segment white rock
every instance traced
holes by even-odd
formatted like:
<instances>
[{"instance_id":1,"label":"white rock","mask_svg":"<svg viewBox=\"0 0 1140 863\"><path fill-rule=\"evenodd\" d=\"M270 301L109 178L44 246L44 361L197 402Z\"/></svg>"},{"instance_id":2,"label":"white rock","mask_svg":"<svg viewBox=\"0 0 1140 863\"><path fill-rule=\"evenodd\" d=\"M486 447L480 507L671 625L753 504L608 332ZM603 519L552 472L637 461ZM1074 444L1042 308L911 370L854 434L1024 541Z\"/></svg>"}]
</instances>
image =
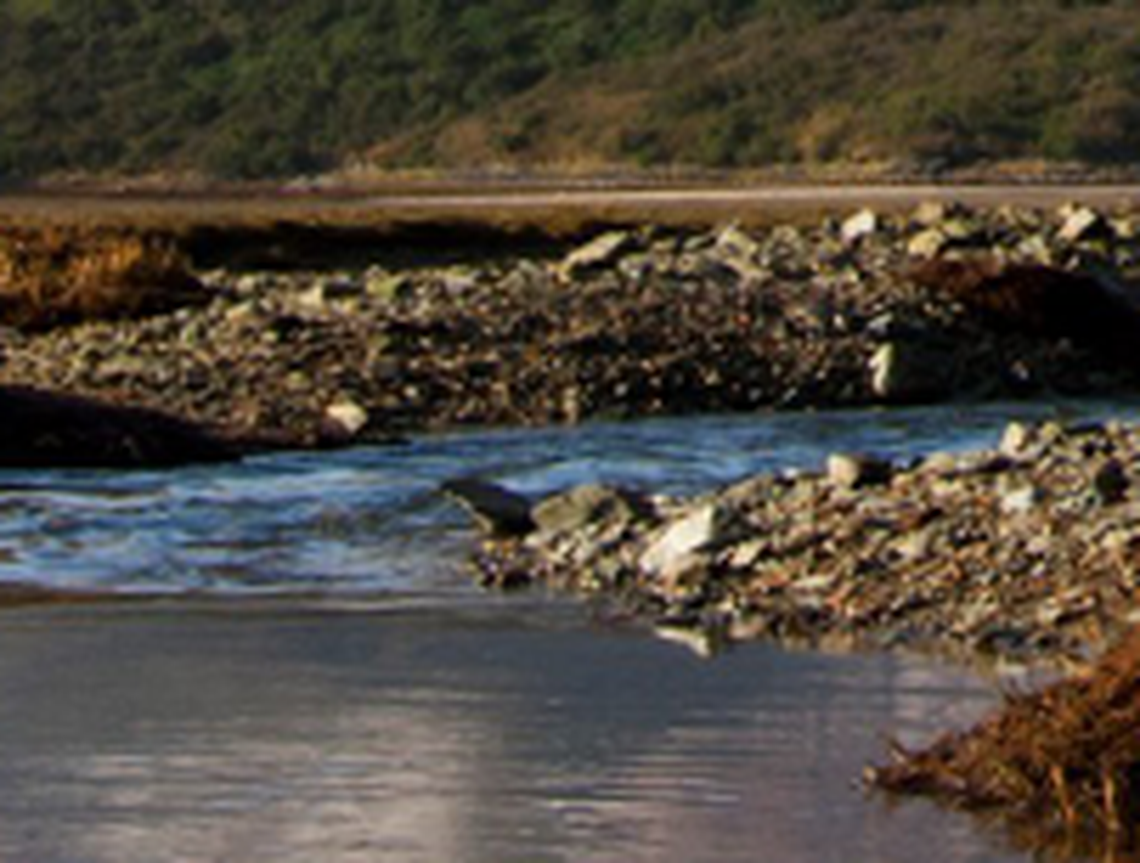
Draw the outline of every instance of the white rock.
<instances>
[{"instance_id":1,"label":"white rock","mask_svg":"<svg viewBox=\"0 0 1140 863\"><path fill-rule=\"evenodd\" d=\"M942 223L949 217L951 210L947 204L937 201L927 201L918 205L912 216L912 220L919 225L930 227L934 227Z\"/></svg>"},{"instance_id":2,"label":"white rock","mask_svg":"<svg viewBox=\"0 0 1140 863\"><path fill-rule=\"evenodd\" d=\"M844 453L835 453L828 458L827 465L828 478L835 487L843 489L853 489L886 482L891 478L892 469L889 463L870 456Z\"/></svg>"},{"instance_id":3,"label":"white rock","mask_svg":"<svg viewBox=\"0 0 1140 863\"><path fill-rule=\"evenodd\" d=\"M1001 511L1007 515L1022 515L1033 511L1041 503L1042 497L1041 493L1036 487L1028 486L1008 493L1001 500Z\"/></svg>"},{"instance_id":4,"label":"white rock","mask_svg":"<svg viewBox=\"0 0 1140 863\"><path fill-rule=\"evenodd\" d=\"M1032 442L1034 436L1033 431L1030 427L1023 423L1014 421L1010 423L1003 434L999 449L1002 454L1011 458L1024 454Z\"/></svg>"},{"instance_id":5,"label":"white rock","mask_svg":"<svg viewBox=\"0 0 1140 863\"><path fill-rule=\"evenodd\" d=\"M940 228L929 228L914 236L908 243L907 250L910 257L921 259L930 259L938 256L948 245L949 239Z\"/></svg>"},{"instance_id":6,"label":"white rock","mask_svg":"<svg viewBox=\"0 0 1140 863\"><path fill-rule=\"evenodd\" d=\"M1089 239L1102 232L1109 227L1103 216L1090 208L1084 207L1068 207L1061 211L1064 221L1058 232L1058 238L1064 242L1074 243Z\"/></svg>"},{"instance_id":7,"label":"white rock","mask_svg":"<svg viewBox=\"0 0 1140 863\"><path fill-rule=\"evenodd\" d=\"M319 311L324 310L328 302L328 298L326 294L325 286L322 282L318 282L296 296L297 305L304 309L315 311Z\"/></svg>"},{"instance_id":8,"label":"white rock","mask_svg":"<svg viewBox=\"0 0 1140 863\"><path fill-rule=\"evenodd\" d=\"M717 249L721 254L735 258L749 259L755 257L760 251L760 244L737 225L733 224L725 228L718 234L715 245Z\"/></svg>"},{"instance_id":9,"label":"white rock","mask_svg":"<svg viewBox=\"0 0 1140 863\"><path fill-rule=\"evenodd\" d=\"M613 231L601 235L568 255L561 264L560 273L565 278L573 278L591 271L614 265L632 245L632 237L629 233L621 231Z\"/></svg>"},{"instance_id":10,"label":"white rock","mask_svg":"<svg viewBox=\"0 0 1140 863\"><path fill-rule=\"evenodd\" d=\"M878 398L891 402L907 402L940 393L945 388L947 369L932 352L908 343L889 342L880 347L868 362L871 389Z\"/></svg>"},{"instance_id":11,"label":"white rock","mask_svg":"<svg viewBox=\"0 0 1140 863\"><path fill-rule=\"evenodd\" d=\"M712 503L699 508L668 525L643 554L640 561L641 569L652 574L662 574L674 568L677 562L711 545L717 537L717 508Z\"/></svg>"},{"instance_id":12,"label":"white rock","mask_svg":"<svg viewBox=\"0 0 1140 863\"><path fill-rule=\"evenodd\" d=\"M873 211L869 209L865 209L848 218L841 226L841 237L848 244L855 243L863 238L874 234L879 230L880 224L879 216Z\"/></svg>"},{"instance_id":13,"label":"white rock","mask_svg":"<svg viewBox=\"0 0 1140 863\"><path fill-rule=\"evenodd\" d=\"M341 428L351 437L358 435L367 425L369 421L369 414L364 408L354 402L346 400L331 404L325 411L325 415L328 420Z\"/></svg>"}]
</instances>

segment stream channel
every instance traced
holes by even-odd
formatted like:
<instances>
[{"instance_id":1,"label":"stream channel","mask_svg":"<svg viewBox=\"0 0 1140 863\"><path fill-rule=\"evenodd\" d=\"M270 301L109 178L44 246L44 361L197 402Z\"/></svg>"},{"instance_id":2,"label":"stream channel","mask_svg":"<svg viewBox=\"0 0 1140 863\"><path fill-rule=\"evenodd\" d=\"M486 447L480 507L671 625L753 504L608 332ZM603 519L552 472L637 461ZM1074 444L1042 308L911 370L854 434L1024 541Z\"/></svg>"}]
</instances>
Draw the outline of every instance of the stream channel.
<instances>
[{"instance_id":1,"label":"stream channel","mask_svg":"<svg viewBox=\"0 0 1140 863\"><path fill-rule=\"evenodd\" d=\"M708 662L628 621L607 620L579 603L535 593L507 596L484 593L467 581L462 561L476 539L461 512L436 492L442 480L473 474L534 495L595 479L679 492L707 488L757 471L819 466L832 451L869 451L897 457L994 444L1009 419L1136 414L1122 405L1025 404L653 421L565 429L467 433L417 439L405 446L259 457L240 465L160 473L52 472L0 474L0 579L147 596L148 601L10 610L0 613L0 860L23 861L688 861L996 861L1028 859L966 817L922 803L892 806L857 787L863 765L883 758L889 736L910 744L978 717L997 701L996 683L915 656L825 656L754 644Z\"/></svg>"}]
</instances>

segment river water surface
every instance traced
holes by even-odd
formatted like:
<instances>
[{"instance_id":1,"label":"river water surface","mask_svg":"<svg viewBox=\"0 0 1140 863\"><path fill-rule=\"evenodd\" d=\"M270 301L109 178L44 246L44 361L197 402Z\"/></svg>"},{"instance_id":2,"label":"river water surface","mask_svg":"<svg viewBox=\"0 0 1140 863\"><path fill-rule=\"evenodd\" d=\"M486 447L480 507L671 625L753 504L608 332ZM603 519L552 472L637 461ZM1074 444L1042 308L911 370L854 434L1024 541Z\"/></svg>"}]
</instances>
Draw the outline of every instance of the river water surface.
<instances>
[{"instance_id":1,"label":"river water surface","mask_svg":"<svg viewBox=\"0 0 1140 863\"><path fill-rule=\"evenodd\" d=\"M881 656L829 657L750 645L708 663L629 624L601 621L574 603L538 595L503 597L481 593L464 578L461 561L475 540L462 515L436 492L442 480L473 474L537 494L595 478L681 492L708 487L759 470L818 466L831 450L867 450L902 458L933 450L993 444L1009 418L1051 416L1059 408L994 406L658 421L567 430L476 433L423 439L395 448L257 458L242 465L161 473L0 473L0 579L151 596L145 604L7 611L0 616L0 861L594 860L699 861L995 861L1024 859L963 817L919 803L891 809L855 786L863 765L881 758L888 735L916 744L941 727L968 723L995 702L992 684L923 659ZM1061 412L1104 415L1112 406L1084 405Z\"/></svg>"}]
</instances>

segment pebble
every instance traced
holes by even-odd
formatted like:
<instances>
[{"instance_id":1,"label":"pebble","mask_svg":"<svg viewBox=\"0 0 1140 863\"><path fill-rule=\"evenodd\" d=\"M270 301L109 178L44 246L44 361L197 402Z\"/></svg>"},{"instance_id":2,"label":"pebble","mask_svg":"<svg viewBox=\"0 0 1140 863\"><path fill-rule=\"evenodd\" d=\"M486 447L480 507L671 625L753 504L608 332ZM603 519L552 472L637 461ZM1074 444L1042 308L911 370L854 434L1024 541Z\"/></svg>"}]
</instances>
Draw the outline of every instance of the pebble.
<instances>
[{"instance_id":1,"label":"pebble","mask_svg":"<svg viewBox=\"0 0 1140 863\"><path fill-rule=\"evenodd\" d=\"M869 209L865 209L851 216L843 222L840 230L841 236L845 243L852 244L874 235L880 229L880 218L876 212Z\"/></svg>"},{"instance_id":2,"label":"pebble","mask_svg":"<svg viewBox=\"0 0 1140 863\"><path fill-rule=\"evenodd\" d=\"M880 485L890 481L892 474L892 465L888 462L868 455L841 453L837 453L830 456L827 461L827 473L829 481L837 488L845 490L852 490L874 485Z\"/></svg>"},{"instance_id":3,"label":"pebble","mask_svg":"<svg viewBox=\"0 0 1140 863\"><path fill-rule=\"evenodd\" d=\"M328 420L350 437L357 437L369 424L369 414L367 410L353 401L339 401L329 406L325 411L325 415Z\"/></svg>"}]
</instances>

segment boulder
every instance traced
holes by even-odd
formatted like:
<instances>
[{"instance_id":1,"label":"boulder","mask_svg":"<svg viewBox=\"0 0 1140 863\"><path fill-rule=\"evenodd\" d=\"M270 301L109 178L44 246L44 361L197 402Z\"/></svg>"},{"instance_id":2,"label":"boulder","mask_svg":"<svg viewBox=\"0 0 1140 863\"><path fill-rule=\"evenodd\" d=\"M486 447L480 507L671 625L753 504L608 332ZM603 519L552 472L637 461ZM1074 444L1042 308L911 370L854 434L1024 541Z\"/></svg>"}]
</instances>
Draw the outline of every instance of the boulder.
<instances>
[{"instance_id":1,"label":"boulder","mask_svg":"<svg viewBox=\"0 0 1140 863\"><path fill-rule=\"evenodd\" d=\"M626 523L645 516L650 512L651 506L642 496L628 490L595 484L578 487L545 499L535 506L532 515L536 528L540 534L551 536L574 533L592 525Z\"/></svg>"},{"instance_id":2,"label":"boulder","mask_svg":"<svg viewBox=\"0 0 1140 863\"><path fill-rule=\"evenodd\" d=\"M562 262L559 271L563 278L570 280L612 267L635 245L633 235L624 231L612 231L601 235L570 253Z\"/></svg>"},{"instance_id":3,"label":"boulder","mask_svg":"<svg viewBox=\"0 0 1140 863\"><path fill-rule=\"evenodd\" d=\"M524 496L510 491L496 484L473 478L462 478L445 482L441 488L443 493L460 503L472 516L482 531L493 537L500 538L522 537L532 532L535 526L531 511L531 502Z\"/></svg>"},{"instance_id":4,"label":"boulder","mask_svg":"<svg viewBox=\"0 0 1140 863\"><path fill-rule=\"evenodd\" d=\"M914 281L940 293L949 295L966 309L996 329L1056 339L1066 338L1119 364L1133 373L1140 374L1140 353L1135 350L1140 341L1140 293L1128 286L1092 275L1032 264L1005 264L995 259L953 260L937 259L918 266L910 272Z\"/></svg>"}]
</instances>

